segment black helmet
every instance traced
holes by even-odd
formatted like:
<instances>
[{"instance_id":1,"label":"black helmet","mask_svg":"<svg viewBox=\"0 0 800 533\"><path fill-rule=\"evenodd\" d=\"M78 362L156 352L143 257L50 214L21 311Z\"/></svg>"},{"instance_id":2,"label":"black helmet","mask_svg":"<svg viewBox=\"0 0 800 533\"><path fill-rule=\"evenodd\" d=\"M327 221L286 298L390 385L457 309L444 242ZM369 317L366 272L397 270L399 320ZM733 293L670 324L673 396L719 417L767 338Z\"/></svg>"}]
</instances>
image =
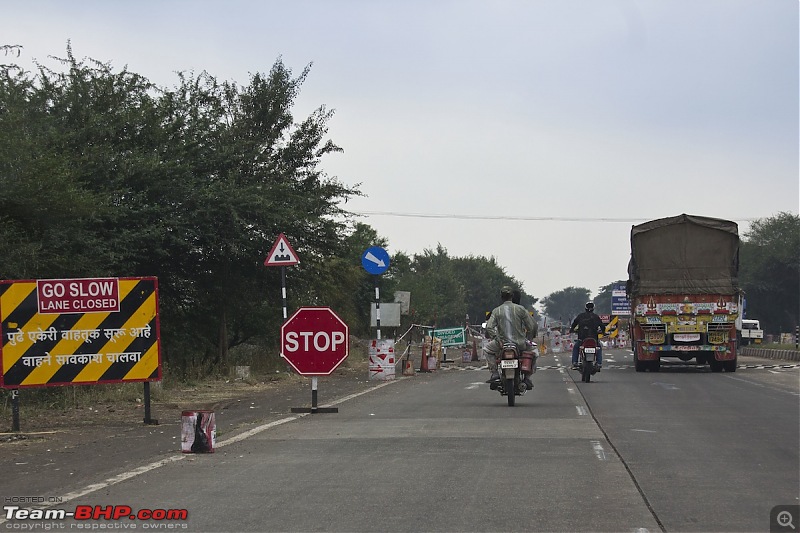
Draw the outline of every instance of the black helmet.
<instances>
[{"instance_id":1,"label":"black helmet","mask_svg":"<svg viewBox=\"0 0 800 533\"><path fill-rule=\"evenodd\" d=\"M592 312L594 309L594 303L591 301L590 301L585 304L585 308L587 312Z\"/></svg>"}]
</instances>

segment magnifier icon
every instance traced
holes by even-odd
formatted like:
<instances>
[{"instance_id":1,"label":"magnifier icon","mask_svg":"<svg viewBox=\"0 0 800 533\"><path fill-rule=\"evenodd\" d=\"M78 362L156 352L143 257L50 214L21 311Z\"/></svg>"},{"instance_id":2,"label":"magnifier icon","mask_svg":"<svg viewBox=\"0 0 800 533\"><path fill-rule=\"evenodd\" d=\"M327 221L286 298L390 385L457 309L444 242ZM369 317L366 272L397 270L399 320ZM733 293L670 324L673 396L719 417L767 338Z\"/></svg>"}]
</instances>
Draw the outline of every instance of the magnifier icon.
<instances>
[{"instance_id":1,"label":"magnifier icon","mask_svg":"<svg viewBox=\"0 0 800 533\"><path fill-rule=\"evenodd\" d=\"M777 523L782 527L791 527L792 530L797 530L793 524L793 519L792 514L788 511L781 511L777 516Z\"/></svg>"}]
</instances>

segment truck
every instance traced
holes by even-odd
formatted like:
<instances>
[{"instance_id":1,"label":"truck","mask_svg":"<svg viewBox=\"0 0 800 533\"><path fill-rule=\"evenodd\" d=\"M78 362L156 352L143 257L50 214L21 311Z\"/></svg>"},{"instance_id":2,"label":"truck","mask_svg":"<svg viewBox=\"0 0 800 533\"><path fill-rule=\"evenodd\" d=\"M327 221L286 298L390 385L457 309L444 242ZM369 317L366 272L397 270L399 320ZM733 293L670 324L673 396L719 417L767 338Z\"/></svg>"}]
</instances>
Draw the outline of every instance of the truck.
<instances>
[{"instance_id":1,"label":"truck","mask_svg":"<svg viewBox=\"0 0 800 533\"><path fill-rule=\"evenodd\" d=\"M698 365L709 365L712 372L735 372L737 367L737 326L742 308L742 294L738 283L739 249L738 225L732 221L702 216L682 214L678 216L659 219L632 226L630 237L631 249L626 290L631 306L630 334L636 372L659 371L662 358L676 358L687 362L695 359Z\"/></svg>"},{"instance_id":2,"label":"truck","mask_svg":"<svg viewBox=\"0 0 800 533\"><path fill-rule=\"evenodd\" d=\"M742 346L745 346L752 343L759 344L763 342L764 333L761 328L759 320L753 319L742 319L739 329L739 341Z\"/></svg>"}]
</instances>

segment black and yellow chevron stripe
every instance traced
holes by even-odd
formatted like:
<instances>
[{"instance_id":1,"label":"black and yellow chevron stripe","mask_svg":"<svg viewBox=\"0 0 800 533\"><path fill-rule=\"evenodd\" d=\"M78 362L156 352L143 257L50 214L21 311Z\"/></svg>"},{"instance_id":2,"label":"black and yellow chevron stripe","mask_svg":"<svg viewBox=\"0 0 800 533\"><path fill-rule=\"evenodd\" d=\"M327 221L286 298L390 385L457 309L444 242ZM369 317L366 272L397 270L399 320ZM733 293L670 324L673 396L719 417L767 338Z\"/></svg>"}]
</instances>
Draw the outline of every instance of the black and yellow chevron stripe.
<instances>
[{"instance_id":1,"label":"black and yellow chevron stripe","mask_svg":"<svg viewBox=\"0 0 800 533\"><path fill-rule=\"evenodd\" d=\"M109 383L131 381L155 381L161 379L160 335L158 317L158 290L156 278L119 278L120 311L54 314L38 313L37 281L0 281L0 333L2 337L0 387L15 388L59 385Z\"/></svg>"}]
</instances>

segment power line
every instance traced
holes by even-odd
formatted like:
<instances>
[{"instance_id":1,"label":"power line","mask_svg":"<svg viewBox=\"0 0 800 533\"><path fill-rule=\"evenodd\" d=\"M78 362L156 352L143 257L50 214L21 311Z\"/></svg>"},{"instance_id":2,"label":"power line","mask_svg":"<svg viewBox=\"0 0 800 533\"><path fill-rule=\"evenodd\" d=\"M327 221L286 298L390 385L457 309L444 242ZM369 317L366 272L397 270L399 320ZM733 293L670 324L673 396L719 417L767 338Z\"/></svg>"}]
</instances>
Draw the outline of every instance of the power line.
<instances>
[{"instance_id":1,"label":"power line","mask_svg":"<svg viewBox=\"0 0 800 533\"><path fill-rule=\"evenodd\" d=\"M596 217L569 217L535 216L494 215L486 214L479 215L461 214L421 213L394 212L386 211L351 211L351 214L367 216L385 216L415 218L449 219L464 220L498 220L521 221L545 221L568 222L594 222L617 223L638 223L645 222L653 218L618 218ZM752 222L758 218L743 218L735 220L738 222Z\"/></svg>"}]
</instances>

